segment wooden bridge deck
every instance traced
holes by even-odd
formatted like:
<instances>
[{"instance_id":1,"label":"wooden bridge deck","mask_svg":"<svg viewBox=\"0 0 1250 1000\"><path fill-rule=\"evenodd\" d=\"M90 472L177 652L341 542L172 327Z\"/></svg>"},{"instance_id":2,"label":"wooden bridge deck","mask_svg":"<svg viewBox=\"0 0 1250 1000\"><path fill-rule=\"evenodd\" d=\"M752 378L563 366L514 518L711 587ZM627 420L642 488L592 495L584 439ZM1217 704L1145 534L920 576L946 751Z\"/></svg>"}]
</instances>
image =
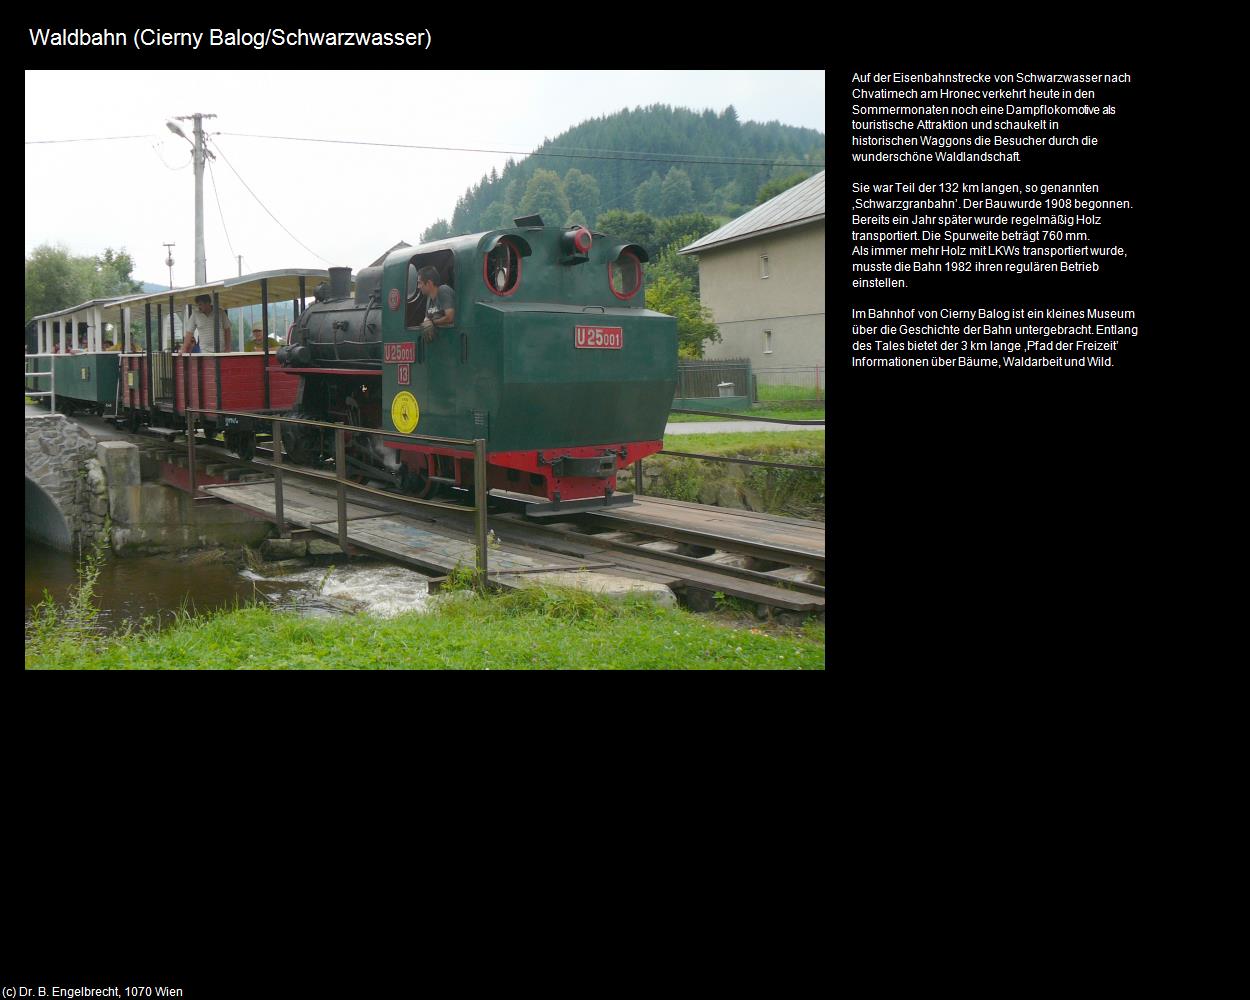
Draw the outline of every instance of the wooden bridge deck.
<instances>
[{"instance_id":1,"label":"wooden bridge deck","mask_svg":"<svg viewBox=\"0 0 1250 1000\"><path fill-rule=\"evenodd\" d=\"M823 570L825 561L825 525L821 523L749 511L724 509L657 497L638 496L633 505L591 514L596 523L627 529L633 528L648 534L680 541L714 546L725 541L735 540L764 558L775 555L792 564L809 566Z\"/></svg>"},{"instance_id":2,"label":"wooden bridge deck","mask_svg":"<svg viewBox=\"0 0 1250 1000\"><path fill-rule=\"evenodd\" d=\"M450 526L417 515L406 516L347 502L347 535L349 544L422 569L444 575L459 567L471 569L477 564L475 540ZM288 522L338 541L337 500L287 482L283 484L284 516ZM586 561L511 545L501 545L489 552L488 565L490 577L550 571L575 571L587 565ZM204 492L276 521L276 502L271 481L205 488Z\"/></svg>"},{"instance_id":3,"label":"wooden bridge deck","mask_svg":"<svg viewBox=\"0 0 1250 1000\"><path fill-rule=\"evenodd\" d=\"M491 579L507 587L522 586L527 575L544 572L599 571L680 590L715 592L783 609L812 613L824 611L824 595L786 587L785 580L744 579L723 568L688 558L682 565L648 549L608 550L593 536L559 532L525 520L519 512L491 517L499 542L490 548L488 569ZM469 512L424 507L410 515L349 499L347 505L347 544L439 575L476 566L476 550ZM337 499L333 489L295 486L288 478L283 482L284 514L290 524L338 541ZM786 545L810 545L812 563L823 569L823 526L767 515L747 516L754 526L739 527L763 553L767 541L784 537ZM710 530L722 533L720 524L713 528L708 518L725 518L730 525L738 513L684 503L655 516L655 508L675 502L641 498L648 502L636 523L640 530L647 511L667 524L646 527L649 534L687 530L711 542ZM204 493L244 508L270 520L276 520L273 481L204 487ZM601 516L621 519L621 512Z\"/></svg>"}]
</instances>

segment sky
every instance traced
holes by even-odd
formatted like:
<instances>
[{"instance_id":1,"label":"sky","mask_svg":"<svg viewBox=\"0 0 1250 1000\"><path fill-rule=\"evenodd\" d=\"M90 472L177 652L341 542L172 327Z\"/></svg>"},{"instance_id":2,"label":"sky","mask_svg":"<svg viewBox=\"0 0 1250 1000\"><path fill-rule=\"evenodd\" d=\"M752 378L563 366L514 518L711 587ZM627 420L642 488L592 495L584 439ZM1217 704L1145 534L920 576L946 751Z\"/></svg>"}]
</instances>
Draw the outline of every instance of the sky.
<instances>
[{"instance_id":1,"label":"sky","mask_svg":"<svg viewBox=\"0 0 1250 1000\"><path fill-rule=\"evenodd\" d=\"M215 280L243 273L301 267L366 266L400 240L413 244L439 218L450 221L457 199L485 175L588 119L657 103L699 111L734 106L741 121L777 122L825 131L824 70L765 71L524 71L174 71L28 70L25 75L25 252L41 244L62 244L77 256L124 248L133 256L136 279L168 285L165 243L174 243L173 284L194 284L194 179L189 142L167 130L166 120L194 113L216 114L204 124L217 157L204 174L204 226L208 280ZM502 150L498 153L389 148L256 138L243 134ZM48 143L52 140L105 139L116 135L139 138ZM177 122L190 137L191 121Z\"/></svg>"}]
</instances>

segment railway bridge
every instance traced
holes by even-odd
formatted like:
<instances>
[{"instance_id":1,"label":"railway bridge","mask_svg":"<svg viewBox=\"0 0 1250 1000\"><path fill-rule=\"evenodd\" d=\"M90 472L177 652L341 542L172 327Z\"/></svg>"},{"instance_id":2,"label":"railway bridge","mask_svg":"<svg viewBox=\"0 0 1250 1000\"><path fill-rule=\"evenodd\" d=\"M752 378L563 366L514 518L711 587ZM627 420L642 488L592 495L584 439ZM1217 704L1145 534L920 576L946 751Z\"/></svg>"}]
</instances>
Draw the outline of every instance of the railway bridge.
<instances>
[{"instance_id":1,"label":"railway bridge","mask_svg":"<svg viewBox=\"0 0 1250 1000\"><path fill-rule=\"evenodd\" d=\"M356 485L349 488L340 528L333 483L309 481L295 468L286 468L284 514L279 514L274 461L239 462L205 440L192 455L162 439L102 430L95 419L78 421L28 407L26 422L27 532L54 546L74 552L91 544L110 518L114 551L140 553L214 545L255 544L277 531L332 542L346 535L348 553L371 554L441 576L476 561L471 514L440 503L416 513L407 505ZM517 586L528 580L578 585L620 583L678 594L695 610L707 610L719 593L785 613L824 613L824 526L815 522L641 496L633 506L588 512L569 522L543 524L522 514L525 498L500 492L492 497L490 575L495 584Z\"/></svg>"},{"instance_id":2,"label":"railway bridge","mask_svg":"<svg viewBox=\"0 0 1250 1000\"><path fill-rule=\"evenodd\" d=\"M25 415L25 526L27 535L57 549L77 554L93 546L107 525L111 528L110 545L119 554L143 554L215 545L254 544L270 534L270 526L239 510L194 504L184 490L168 484L159 459L148 448L155 443L127 433L105 430L99 421L81 421L28 404Z\"/></svg>"},{"instance_id":3,"label":"railway bridge","mask_svg":"<svg viewBox=\"0 0 1250 1000\"><path fill-rule=\"evenodd\" d=\"M25 417L25 516L27 533L48 545L67 551L76 551L93 543L103 527L108 509L107 484L97 453L99 442L76 422L59 413L45 413L28 406Z\"/></svg>"}]
</instances>

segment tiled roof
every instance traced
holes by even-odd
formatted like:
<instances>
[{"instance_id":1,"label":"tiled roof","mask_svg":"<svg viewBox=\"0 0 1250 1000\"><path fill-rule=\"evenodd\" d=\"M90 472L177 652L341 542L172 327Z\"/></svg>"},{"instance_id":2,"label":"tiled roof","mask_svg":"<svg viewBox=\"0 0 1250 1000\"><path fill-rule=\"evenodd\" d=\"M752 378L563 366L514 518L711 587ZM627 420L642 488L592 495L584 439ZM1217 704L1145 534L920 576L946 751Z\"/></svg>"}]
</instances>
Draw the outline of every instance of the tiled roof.
<instances>
[{"instance_id":1,"label":"tiled roof","mask_svg":"<svg viewBox=\"0 0 1250 1000\"><path fill-rule=\"evenodd\" d=\"M816 221L824 218L824 170L680 250L682 254L695 253L721 245L749 238L758 234Z\"/></svg>"}]
</instances>

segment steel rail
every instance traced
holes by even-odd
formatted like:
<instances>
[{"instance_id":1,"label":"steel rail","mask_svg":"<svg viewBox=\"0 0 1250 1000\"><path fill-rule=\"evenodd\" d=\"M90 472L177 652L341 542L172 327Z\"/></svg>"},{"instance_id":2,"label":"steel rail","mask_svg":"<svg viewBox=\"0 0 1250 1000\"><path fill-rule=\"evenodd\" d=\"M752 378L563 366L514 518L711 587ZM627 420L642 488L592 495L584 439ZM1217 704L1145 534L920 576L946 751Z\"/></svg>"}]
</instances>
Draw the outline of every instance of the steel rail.
<instances>
[{"instance_id":1,"label":"steel rail","mask_svg":"<svg viewBox=\"0 0 1250 1000\"><path fill-rule=\"evenodd\" d=\"M570 542L584 543L596 547L663 562L695 568L708 572L797 591L822 597L826 591L823 585L782 579L761 571L708 562L704 559L673 553L642 548L640 544L601 538L592 534L559 532L550 526L539 523L526 521L525 527ZM789 565L800 565L789 559L780 559L774 553L768 561L784 562ZM736 551L727 544L721 551ZM727 543L740 541L733 539L726 539ZM818 569L823 570L823 559Z\"/></svg>"},{"instance_id":2,"label":"steel rail","mask_svg":"<svg viewBox=\"0 0 1250 1000\"><path fill-rule=\"evenodd\" d=\"M733 536L727 536L659 523L621 519L612 523L612 528L660 539L699 546L793 566L802 566L824 572L825 566L825 557L808 551L782 547Z\"/></svg>"},{"instance_id":3,"label":"steel rail","mask_svg":"<svg viewBox=\"0 0 1250 1000\"><path fill-rule=\"evenodd\" d=\"M680 575L681 567L689 567L703 572L820 597L825 595L826 588L819 584L782 579L762 571L709 562L701 558L643 548L641 544L601 538L591 533L558 531L554 526L528 520L518 521L496 514L491 519L501 531L520 526L528 533L549 537L555 541L578 544L671 565L675 574ZM735 537L700 532L647 522L613 520L612 528L645 536L687 543L790 565L824 571L824 558L808 552L753 542ZM473 526L463 523L468 516L477 513L476 508L433 501L420 501L355 483L346 483L348 501L362 504L386 514L410 515L418 513L403 505L414 503L438 508L452 515L455 528L471 537L475 534ZM284 473L336 483L335 475L301 467L291 467L281 463ZM603 526L603 520L612 520L611 515L595 511L571 515L573 521ZM248 463L229 455L229 461L253 467L273 468L274 462L258 458ZM362 493L378 497L383 503L371 503L354 494ZM317 495L337 500L337 489L333 492L311 491ZM491 578L509 575L509 570L489 572ZM612 564L595 563L595 569ZM533 544L518 538L517 544ZM318 524L332 524L331 519Z\"/></svg>"}]
</instances>

